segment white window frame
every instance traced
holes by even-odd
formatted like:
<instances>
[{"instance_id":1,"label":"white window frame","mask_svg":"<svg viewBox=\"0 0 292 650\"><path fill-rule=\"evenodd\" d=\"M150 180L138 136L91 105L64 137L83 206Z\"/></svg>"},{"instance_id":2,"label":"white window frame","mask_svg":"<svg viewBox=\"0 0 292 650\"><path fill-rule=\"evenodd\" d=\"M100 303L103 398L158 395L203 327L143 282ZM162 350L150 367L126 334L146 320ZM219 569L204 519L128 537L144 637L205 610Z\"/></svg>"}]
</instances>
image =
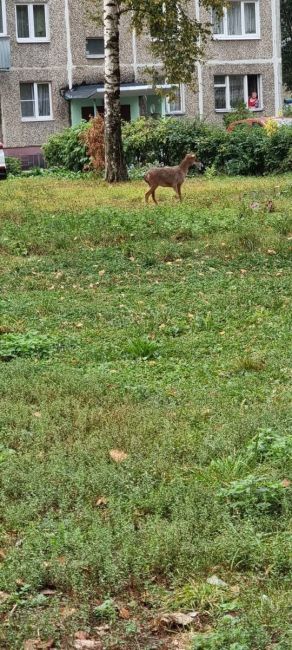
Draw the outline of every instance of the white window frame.
<instances>
[{"instance_id":1,"label":"white window frame","mask_svg":"<svg viewBox=\"0 0 292 650\"><path fill-rule=\"evenodd\" d=\"M16 35L16 39L18 43L45 43L50 41L49 16L49 10L48 3L40 2L33 3L17 3L15 6ZM45 15L46 37L34 37L34 20L33 7L37 5L43 5L45 10ZM24 38L18 37L17 18L17 7L24 7L22 6L28 7L29 37Z\"/></svg>"},{"instance_id":2,"label":"white window frame","mask_svg":"<svg viewBox=\"0 0 292 650\"><path fill-rule=\"evenodd\" d=\"M217 76L225 76L225 83L220 84L214 82L214 89L220 87L226 89L226 108L219 109L215 107L215 113L226 113L234 111L230 104L230 77L235 75L222 75L218 74ZM262 74L257 75L258 88L259 108L249 108L253 112L259 112L263 111L263 103L262 80ZM238 75L243 77L244 85L244 101L248 109L248 81L249 73L244 75ZM214 103L215 101L215 95L214 97Z\"/></svg>"},{"instance_id":3,"label":"white window frame","mask_svg":"<svg viewBox=\"0 0 292 650\"><path fill-rule=\"evenodd\" d=\"M223 8L223 34L217 34L213 33L213 40L257 40L261 38L260 11L260 5L259 0L230 0L231 4L234 1L239 1L241 5L241 18L242 30L242 34L238 35L229 35L228 32L227 7ZM244 5L252 2L254 2L255 6L256 18L256 34L245 34L245 26ZM212 24L213 22L214 15L212 11L211 18Z\"/></svg>"},{"instance_id":4,"label":"white window frame","mask_svg":"<svg viewBox=\"0 0 292 650\"><path fill-rule=\"evenodd\" d=\"M0 32L0 37L2 36L6 36L7 34L7 28L6 9L6 0L2 0L2 14L3 26L3 30L4 31Z\"/></svg>"},{"instance_id":5,"label":"white window frame","mask_svg":"<svg viewBox=\"0 0 292 650\"><path fill-rule=\"evenodd\" d=\"M105 57L105 52L102 54L88 54L86 50L86 58L89 59L104 59ZM103 40L104 44L104 50L105 48L105 42L103 36L98 36L94 37L86 37L86 41L91 40L96 40L98 39ZM86 48L86 44L85 42L85 46Z\"/></svg>"},{"instance_id":6,"label":"white window frame","mask_svg":"<svg viewBox=\"0 0 292 650\"><path fill-rule=\"evenodd\" d=\"M181 115L185 114L185 86L182 84L178 84L177 86L180 90L180 94L181 106L180 110L171 110L170 106L171 102L167 96L165 99L165 111L166 115Z\"/></svg>"},{"instance_id":7,"label":"white window frame","mask_svg":"<svg viewBox=\"0 0 292 650\"><path fill-rule=\"evenodd\" d=\"M20 83L29 83L33 85L34 93L33 100L27 100L28 101L34 101L35 107L35 111L36 115L34 116L23 117L21 113L21 122L30 122L51 121L53 120L52 103L52 93L51 82L45 81L34 82L28 81L24 81ZM38 93L38 85L42 85L44 84L48 84L49 88L50 116L39 116ZM27 101L20 99L20 108L23 101Z\"/></svg>"}]
</instances>

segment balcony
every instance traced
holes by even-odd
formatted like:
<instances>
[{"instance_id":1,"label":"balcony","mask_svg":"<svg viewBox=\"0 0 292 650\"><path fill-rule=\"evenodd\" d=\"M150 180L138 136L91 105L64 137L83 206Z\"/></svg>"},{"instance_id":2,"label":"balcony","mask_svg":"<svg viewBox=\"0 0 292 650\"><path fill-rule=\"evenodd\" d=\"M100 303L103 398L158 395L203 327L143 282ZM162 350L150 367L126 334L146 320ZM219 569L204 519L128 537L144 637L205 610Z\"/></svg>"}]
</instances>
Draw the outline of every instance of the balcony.
<instances>
[{"instance_id":1,"label":"balcony","mask_svg":"<svg viewBox=\"0 0 292 650\"><path fill-rule=\"evenodd\" d=\"M11 66L10 55L10 40L9 36L1 36L0 39L0 71L7 70L9 70Z\"/></svg>"}]
</instances>

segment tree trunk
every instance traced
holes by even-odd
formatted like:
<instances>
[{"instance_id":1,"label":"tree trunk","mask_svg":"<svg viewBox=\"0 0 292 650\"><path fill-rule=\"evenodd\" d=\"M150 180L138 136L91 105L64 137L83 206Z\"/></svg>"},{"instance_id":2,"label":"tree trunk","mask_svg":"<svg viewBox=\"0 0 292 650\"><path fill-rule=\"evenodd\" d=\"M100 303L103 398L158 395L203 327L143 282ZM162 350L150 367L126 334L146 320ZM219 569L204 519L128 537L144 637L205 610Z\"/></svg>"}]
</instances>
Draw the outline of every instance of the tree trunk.
<instances>
[{"instance_id":1,"label":"tree trunk","mask_svg":"<svg viewBox=\"0 0 292 650\"><path fill-rule=\"evenodd\" d=\"M104 0L104 29L105 51L105 91L104 95L105 105L105 163L106 179L109 183L127 180L128 176L123 151L121 129L120 92L120 71L119 48L119 13L118 0Z\"/></svg>"}]
</instances>

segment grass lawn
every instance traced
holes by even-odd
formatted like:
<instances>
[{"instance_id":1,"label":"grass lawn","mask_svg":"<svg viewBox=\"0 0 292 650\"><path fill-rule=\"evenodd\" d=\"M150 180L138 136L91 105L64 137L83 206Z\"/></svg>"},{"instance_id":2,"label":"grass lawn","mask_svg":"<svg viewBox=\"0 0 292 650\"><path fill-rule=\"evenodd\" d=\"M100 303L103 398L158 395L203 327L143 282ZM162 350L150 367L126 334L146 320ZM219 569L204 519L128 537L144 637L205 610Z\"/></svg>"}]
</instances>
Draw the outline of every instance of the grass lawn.
<instances>
[{"instance_id":1,"label":"grass lawn","mask_svg":"<svg viewBox=\"0 0 292 650\"><path fill-rule=\"evenodd\" d=\"M63 180L51 178L12 179L0 184L0 310L0 457L1 479L0 514L0 649L83 648L135 650L288 650L290 646L288 621L291 538L289 531L291 455L291 278L289 259L292 235L292 174L280 177L189 180L184 187L185 201L179 206L168 189L158 192L159 207L142 205L146 185L138 182L112 187L90 180ZM180 626L174 613L193 613L191 626Z\"/></svg>"}]
</instances>

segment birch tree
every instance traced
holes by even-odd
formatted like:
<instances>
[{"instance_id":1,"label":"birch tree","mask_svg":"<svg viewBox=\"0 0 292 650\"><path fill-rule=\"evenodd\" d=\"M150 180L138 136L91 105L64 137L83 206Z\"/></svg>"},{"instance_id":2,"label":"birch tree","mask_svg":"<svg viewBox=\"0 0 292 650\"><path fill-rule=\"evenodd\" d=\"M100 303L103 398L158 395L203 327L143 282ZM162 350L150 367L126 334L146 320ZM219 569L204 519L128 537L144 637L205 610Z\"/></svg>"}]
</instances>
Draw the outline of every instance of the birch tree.
<instances>
[{"instance_id":1,"label":"birch tree","mask_svg":"<svg viewBox=\"0 0 292 650\"><path fill-rule=\"evenodd\" d=\"M179 83L192 84L195 78L196 62L202 58L206 41L210 33L210 24L202 23L195 14L195 0L103 0L103 19L105 46L105 147L106 181L111 182L127 180L127 170L123 153L121 130L120 91L120 55L119 44L121 16L125 13L129 13L132 30L134 28L138 36L146 29L153 36L149 46L153 59L161 62L164 77L168 83L174 85ZM206 9L221 12L226 0L198 0L198 5ZM100 0L88 0L95 3L97 11L100 11Z\"/></svg>"}]
</instances>

